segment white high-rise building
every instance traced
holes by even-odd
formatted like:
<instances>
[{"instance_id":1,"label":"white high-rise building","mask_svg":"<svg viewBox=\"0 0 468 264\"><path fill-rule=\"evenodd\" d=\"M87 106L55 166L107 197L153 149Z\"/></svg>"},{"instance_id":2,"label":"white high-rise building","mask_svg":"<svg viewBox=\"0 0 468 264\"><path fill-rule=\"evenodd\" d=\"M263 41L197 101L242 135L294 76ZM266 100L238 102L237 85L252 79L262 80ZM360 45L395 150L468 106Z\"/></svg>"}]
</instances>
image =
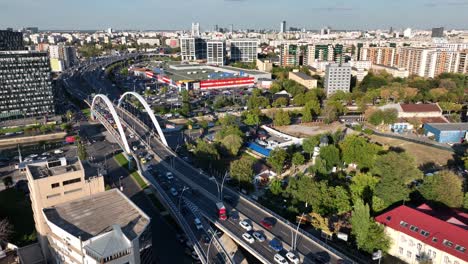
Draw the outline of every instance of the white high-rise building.
<instances>
[{"instance_id":1,"label":"white high-rise building","mask_svg":"<svg viewBox=\"0 0 468 264\"><path fill-rule=\"evenodd\" d=\"M410 28L406 28L403 32L403 36L406 38L412 38L412 29Z\"/></svg>"},{"instance_id":2,"label":"white high-rise building","mask_svg":"<svg viewBox=\"0 0 468 264\"><path fill-rule=\"evenodd\" d=\"M72 46L66 46L59 44L61 45L50 45L49 48L49 55L51 64L51 68L53 72L60 72L76 64L78 60L76 54L76 48Z\"/></svg>"},{"instance_id":3,"label":"white high-rise building","mask_svg":"<svg viewBox=\"0 0 468 264\"><path fill-rule=\"evenodd\" d=\"M257 58L257 48L259 44L257 40L245 39L239 39L237 40L231 40L230 45L230 59L231 61L254 62Z\"/></svg>"},{"instance_id":4,"label":"white high-rise building","mask_svg":"<svg viewBox=\"0 0 468 264\"><path fill-rule=\"evenodd\" d=\"M326 92L327 97L339 91L350 92L351 80L351 75L352 69L349 64L329 63L326 67L324 83L324 87Z\"/></svg>"},{"instance_id":5,"label":"white high-rise building","mask_svg":"<svg viewBox=\"0 0 468 264\"><path fill-rule=\"evenodd\" d=\"M184 61L188 61L201 60L206 59L206 50L207 46L205 40L201 38L191 37L181 37L180 40L181 56L181 60Z\"/></svg>"},{"instance_id":6,"label":"white high-rise building","mask_svg":"<svg viewBox=\"0 0 468 264\"><path fill-rule=\"evenodd\" d=\"M285 33L287 31L286 26L286 21L282 21L280 25L280 33Z\"/></svg>"},{"instance_id":7,"label":"white high-rise building","mask_svg":"<svg viewBox=\"0 0 468 264\"><path fill-rule=\"evenodd\" d=\"M207 64L220 66L224 65L225 57L224 58L225 52L225 46L223 41L221 41L211 40L207 42Z\"/></svg>"},{"instance_id":8,"label":"white high-rise building","mask_svg":"<svg viewBox=\"0 0 468 264\"><path fill-rule=\"evenodd\" d=\"M112 34L113 33L113 29L112 28L108 28L107 31L108 34Z\"/></svg>"},{"instance_id":9,"label":"white high-rise building","mask_svg":"<svg viewBox=\"0 0 468 264\"><path fill-rule=\"evenodd\" d=\"M199 23L192 23L191 34L192 37L199 37L200 35L200 27Z\"/></svg>"}]
</instances>

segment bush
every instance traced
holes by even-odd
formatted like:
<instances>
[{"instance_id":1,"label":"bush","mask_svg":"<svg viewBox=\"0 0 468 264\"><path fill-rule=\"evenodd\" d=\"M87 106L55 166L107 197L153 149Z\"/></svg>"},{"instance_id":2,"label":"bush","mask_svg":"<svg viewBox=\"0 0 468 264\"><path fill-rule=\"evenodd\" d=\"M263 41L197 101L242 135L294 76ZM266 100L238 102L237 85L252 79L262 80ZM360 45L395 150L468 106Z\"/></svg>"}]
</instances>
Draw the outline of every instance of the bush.
<instances>
[{"instance_id":1,"label":"bush","mask_svg":"<svg viewBox=\"0 0 468 264\"><path fill-rule=\"evenodd\" d=\"M374 133L373 130L372 130L368 128L367 128L363 130L364 133L368 135L372 135Z\"/></svg>"}]
</instances>

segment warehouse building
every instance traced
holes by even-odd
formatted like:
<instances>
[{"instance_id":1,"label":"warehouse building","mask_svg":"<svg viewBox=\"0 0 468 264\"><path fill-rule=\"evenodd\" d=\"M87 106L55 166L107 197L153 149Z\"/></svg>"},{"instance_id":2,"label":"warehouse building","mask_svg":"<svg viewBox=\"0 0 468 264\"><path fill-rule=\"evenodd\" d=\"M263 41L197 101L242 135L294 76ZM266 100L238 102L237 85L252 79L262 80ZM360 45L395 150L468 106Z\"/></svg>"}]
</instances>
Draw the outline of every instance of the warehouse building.
<instances>
[{"instance_id":1,"label":"warehouse building","mask_svg":"<svg viewBox=\"0 0 468 264\"><path fill-rule=\"evenodd\" d=\"M442 143L460 143L466 141L468 128L468 123L425 123L423 129L424 127L424 134L429 137L433 137L437 142Z\"/></svg>"}]
</instances>

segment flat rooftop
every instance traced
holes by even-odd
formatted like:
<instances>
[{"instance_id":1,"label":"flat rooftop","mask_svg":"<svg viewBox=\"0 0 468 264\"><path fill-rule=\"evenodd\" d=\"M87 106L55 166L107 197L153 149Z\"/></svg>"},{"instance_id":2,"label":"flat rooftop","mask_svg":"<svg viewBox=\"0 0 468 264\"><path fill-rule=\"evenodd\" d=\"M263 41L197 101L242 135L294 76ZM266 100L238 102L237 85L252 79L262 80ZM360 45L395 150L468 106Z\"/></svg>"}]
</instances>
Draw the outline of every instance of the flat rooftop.
<instances>
[{"instance_id":1,"label":"flat rooftop","mask_svg":"<svg viewBox=\"0 0 468 264\"><path fill-rule=\"evenodd\" d=\"M314 78L302 72L291 72L288 74L293 74L304 80L315 80Z\"/></svg>"},{"instance_id":2,"label":"flat rooftop","mask_svg":"<svg viewBox=\"0 0 468 264\"><path fill-rule=\"evenodd\" d=\"M53 159L42 162L32 163L28 165L30 171L33 179L38 179L53 176L61 175L69 172L76 171L80 171L81 167L78 159L71 159L62 158L58 159Z\"/></svg>"},{"instance_id":3,"label":"flat rooftop","mask_svg":"<svg viewBox=\"0 0 468 264\"><path fill-rule=\"evenodd\" d=\"M108 191L96 194L76 200L64 203L51 207L43 209L45 215L48 220L72 235L76 237L80 237L84 241L101 234L113 230L112 225L119 225L126 237L132 240L142 233L150 221L149 217L144 213L132 202L119 191L116 188Z\"/></svg>"},{"instance_id":4,"label":"flat rooftop","mask_svg":"<svg viewBox=\"0 0 468 264\"><path fill-rule=\"evenodd\" d=\"M468 130L468 123L427 123L427 125L429 125L441 131L464 131Z\"/></svg>"}]
</instances>

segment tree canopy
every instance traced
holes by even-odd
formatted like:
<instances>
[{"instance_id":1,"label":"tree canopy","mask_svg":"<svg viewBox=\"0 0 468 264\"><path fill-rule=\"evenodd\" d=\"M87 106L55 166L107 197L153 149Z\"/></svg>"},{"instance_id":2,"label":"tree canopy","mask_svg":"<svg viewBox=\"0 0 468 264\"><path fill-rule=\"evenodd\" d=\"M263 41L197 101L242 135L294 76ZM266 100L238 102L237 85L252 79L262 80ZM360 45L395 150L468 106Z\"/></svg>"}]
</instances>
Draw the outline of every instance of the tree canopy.
<instances>
[{"instance_id":1,"label":"tree canopy","mask_svg":"<svg viewBox=\"0 0 468 264\"><path fill-rule=\"evenodd\" d=\"M463 180L459 176L452 172L447 170L444 170L432 176L426 176L422 185L419 189L419 191L425 199L442 203L449 207L457 208L462 207L463 203L464 196L463 189Z\"/></svg>"},{"instance_id":2,"label":"tree canopy","mask_svg":"<svg viewBox=\"0 0 468 264\"><path fill-rule=\"evenodd\" d=\"M254 163L254 161L249 157L244 156L239 159L232 162L231 161L230 168L230 175L237 180L238 180L242 188L249 190L252 188L252 183L254 175L253 167Z\"/></svg>"},{"instance_id":3,"label":"tree canopy","mask_svg":"<svg viewBox=\"0 0 468 264\"><path fill-rule=\"evenodd\" d=\"M365 138L355 135L350 135L343 140L339 145L342 153L342 157L343 161L349 164L353 163L357 164L361 168L371 168L375 162L379 149L377 145L368 142Z\"/></svg>"}]
</instances>

